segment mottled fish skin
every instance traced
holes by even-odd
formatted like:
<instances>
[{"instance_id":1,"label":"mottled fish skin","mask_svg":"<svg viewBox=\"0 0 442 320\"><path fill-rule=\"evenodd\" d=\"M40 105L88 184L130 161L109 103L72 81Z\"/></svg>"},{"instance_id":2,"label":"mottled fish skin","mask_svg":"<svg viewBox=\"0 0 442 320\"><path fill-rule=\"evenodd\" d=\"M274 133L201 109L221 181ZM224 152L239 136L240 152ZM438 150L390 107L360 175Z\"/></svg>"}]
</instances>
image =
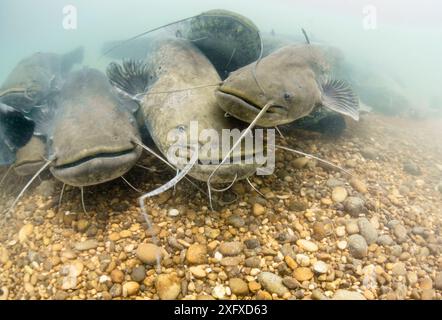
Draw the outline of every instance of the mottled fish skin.
<instances>
[{"instance_id":1,"label":"mottled fish skin","mask_svg":"<svg viewBox=\"0 0 442 320\"><path fill-rule=\"evenodd\" d=\"M306 44L304 45L289 45L277 50L261 60L257 66L253 63L234 72L225 80L217 92L217 99L221 108L236 118L250 123L264 106L270 101L273 105L263 117L257 121L257 125L265 127L272 127L292 122L309 114L317 107L323 105L325 96L321 83L331 75L333 67L328 58L327 51L321 46ZM354 105L354 97L350 96Z\"/></svg>"},{"instance_id":2,"label":"mottled fish skin","mask_svg":"<svg viewBox=\"0 0 442 320\"><path fill-rule=\"evenodd\" d=\"M190 146L190 121L198 121L197 138L202 130L213 129L220 137L222 129L242 128L244 125L233 119L226 118L223 111L218 107L215 96L216 87L221 80L216 70L210 62L191 42L181 39L164 39L157 42L145 60L149 70L150 84L143 97L141 103L140 115L144 118L147 128L159 150L166 156L169 149L176 141L167 139L169 132L178 131L185 135ZM231 163L222 166L212 179L212 183L221 183L230 182L237 176L238 180L254 174L259 164ZM196 164L189 173L191 177L205 182L217 165L211 164L202 164L201 161L208 160L200 157L200 164ZM242 154L253 155L254 150L242 149ZM200 147L207 141L199 141ZM187 146L182 147L187 151Z\"/></svg>"},{"instance_id":3,"label":"mottled fish skin","mask_svg":"<svg viewBox=\"0 0 442 320\"><path fill-rule=\"evenodd\" d=\"M97 70L85 68L70 74L55 101L57 105L50 121L43 119L43 125L46 130L48 143L49 158L53 161L50 170L54 177L69 185L78 186L85 186L99 184L119 177L131 169L141 154L141 148L135 145L134 141L139 141L140 137L136 122L129 110L127 102L119 99L104 74Z\"/></svg>"},{"instance_id":4,"label":"mottled fish skin","mask_svg":"<svg viewBox=\"0 0 442 320\"><path fill-rule=\"evenodd\" d=\"M45 103L45 100L60 87L63 79L75 63L81 63L83 56L83 48L81 47L63 55L59 54L38 52L20 61L10 73L0 88L0 101L13 107L18 110L25 112L29 112L32 107Z\"/></svg>"}]
</instances>

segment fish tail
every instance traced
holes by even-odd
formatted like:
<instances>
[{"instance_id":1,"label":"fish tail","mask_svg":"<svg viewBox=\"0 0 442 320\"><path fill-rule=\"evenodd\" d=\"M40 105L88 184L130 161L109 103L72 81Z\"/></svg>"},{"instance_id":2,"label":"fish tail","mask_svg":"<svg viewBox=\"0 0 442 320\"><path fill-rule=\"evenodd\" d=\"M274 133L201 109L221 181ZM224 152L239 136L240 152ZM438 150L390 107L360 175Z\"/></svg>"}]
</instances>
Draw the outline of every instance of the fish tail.
<instances>
[{"instance_id":1,"label":"fish tail","mask_svg":"<svg viewBox=\"0 0 442 320\"><path fill-rule=\"evenodd\" d=\"M150 75L148 66L143 61L139 60L134 60L130 59L130 60L123 61L122 65L116 63L112 63L107 67L106 73L108 77L111 84L118 89L122 90L129 95L134 96L141 94L143 94L148 90L150 82Z\"/></svg>"}]
</instances>

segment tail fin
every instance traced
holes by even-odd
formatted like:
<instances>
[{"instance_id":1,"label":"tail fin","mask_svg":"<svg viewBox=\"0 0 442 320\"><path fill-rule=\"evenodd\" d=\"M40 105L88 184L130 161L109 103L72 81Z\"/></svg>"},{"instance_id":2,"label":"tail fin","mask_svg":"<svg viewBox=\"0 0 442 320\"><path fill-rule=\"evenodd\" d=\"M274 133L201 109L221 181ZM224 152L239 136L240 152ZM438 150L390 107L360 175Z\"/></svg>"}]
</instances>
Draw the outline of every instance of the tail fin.
<instances>
[{"instance_id":1,"label":"tail fin","mask_svg":"<svg viewBox=\"0 0 442 320\"><path fill-rule=\"evenodd\" d=\"M72 68L75 64L81 64L83 60L84 56L84 48L85 47L81 46L63 55L62 60L62 69L63 73L68 73Z\"/></svg>"},{"instance_id":2,"label":"tail fin","mask_svg":"<svg viewBox=\"0 0 442 320\"><path fill-rule=\"evenodd\" d=\"M3 139L6 145L12 150L14 150L23 146L29 141L33 134L35 126L35 123L21 112L7 105L0 103L0 135Z\"/></svg>"},{"instance_id":3,"label":"tail fin","mask_svg":"<svg viewBox=\"0 0 442 320\"><path fill-rule=\"evenodd\" d=\"M151 77L148 66L142 61L138 60L126 60L120 65L116 63L112 63L107 67L106 73L108 77L111 84L118 89L131 96L134 97L137 95L146 93L148 89L151 84Z\"/></svg>"}]
</instances>

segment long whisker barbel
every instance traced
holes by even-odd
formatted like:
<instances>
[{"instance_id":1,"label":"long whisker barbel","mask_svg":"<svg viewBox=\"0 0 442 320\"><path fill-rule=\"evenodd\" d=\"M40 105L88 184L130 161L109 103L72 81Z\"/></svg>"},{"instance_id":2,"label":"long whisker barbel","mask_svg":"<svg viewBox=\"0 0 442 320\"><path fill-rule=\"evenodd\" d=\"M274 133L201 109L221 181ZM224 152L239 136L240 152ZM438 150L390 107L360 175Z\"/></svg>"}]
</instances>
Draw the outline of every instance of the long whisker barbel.
<instances>
[{"instance_id":1,"label":"long whisker barbel","mask_svg":"<svg viewBox=\"0 0 442 320\"><path fill-rule=\"evenodd\" d=\"M85 214L89 214L88 213L85 207L84 196L84 187L80 187L81 193L81 201L83 210Z\"/></svg>"},{"instance_id":2,"label":"long whisker barbel","mask_svg":"<svg viewBox=\"0 0 442 320\"><path fill-rule=\"evenodd\" d=\"M248 183L252 188L252 189L260 195L265 198L265 197L253 184L250 180L248 176L246 179L246 180Z\"/></svg>"},{"instance_id":3,"label":"long whisker barbel","mask_svg":"<svg viewBox=\"0 0 442 320\"><path fill-rule=\"evenodd\" d=\"M139 193L141 193L143 192L139 189L138 189L131 184L124 176L121 176L121 179L131 188L135 191Z\"/></svg>"},{"instance_id":4,"label":"long whisker barbel","mask_svg":"<svg viewBox=\"0 0 442 320\"><path fill-rule=\"evenodd\" d=\"M235 149L242 141L247 134L249 134L252 129L255 125L258 120L262 117L273 104L273 102L268 102L261 110L255 118L244 131L237 141L235 142L233 146L226 155L223 159L211 173L208 178L207 183L209 199L209 204L211 209L213 210L211 195L212 186L211 185L210 180L211 180L213 176L226 161L230 156L230 155Z\"/></svg>"},{"instance_id":5,"label":"long whisker barbel","mask_svg":"<svg viewBox=\"0 0 442 320\"><path fill-rule=\"evenodd\" d=\"M318 161L326 164L332 167L340 170L352 177L354 176L348 171L328 161L315 156L307 153L303 152L290 148L278 145L270 145L269 143L269 146L272 146L276 148L281 149L288 151L305 156L305 157L317 160Z\"/></svg>"},{"instance_id":6,"label":"long whisker barbel","mask_svg":"<svg viewBox=\"0 0 442 320\"><path fill-rule=\"evenodd\" d=\"M24 193L29 187L36 178L51 164L53 160L51 161L47 161L34 175L28 182L16 198L9 209L8 212L11 212L14 208L18 202L21 197L22 197Z\"/></svg>"}]
</instances>

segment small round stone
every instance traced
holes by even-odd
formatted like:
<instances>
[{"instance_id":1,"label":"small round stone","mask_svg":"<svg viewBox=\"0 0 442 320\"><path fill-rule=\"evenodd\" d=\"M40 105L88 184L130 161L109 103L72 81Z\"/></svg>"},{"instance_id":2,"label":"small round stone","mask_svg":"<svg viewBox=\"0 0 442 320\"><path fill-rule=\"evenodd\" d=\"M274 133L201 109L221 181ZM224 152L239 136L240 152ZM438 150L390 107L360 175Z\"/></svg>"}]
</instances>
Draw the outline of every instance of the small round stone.
<instances>
[{"instance_id":1,"label":"small round stone","mask_svg":"<svg viewBox=\"0 0 442 320\"><path fill-rule=\"evenodd\" d=\"M344 207L345 211L349 213L350 215L354 217L358 217L361 212L362 214L362 212L364 208L364 201L361 199L357 197L349 197L345 200L344 205Z\"/></svg>"},{"instance_id":2,"label":"small round stone","mask_svg":"<svg viewBox=\"0 0 442 320\"><path fill-rule=\"evenodd\" d=\"M298 239L296 243L299 247L306 251L310 252L314 252L318 251L318 246L313 242L308 240L302 239Z\"/></svg>"},{"instance_id":3,"label":"small round stone","mask_svg":"<svg viewBox=\"0 0 442 320\"><path fill-rule=\"evenodd\" d=\"M233 241L235 242L225 242L221 243L219 247L219 251L224 255L229 256L233 256L237 255L241 253L243 249L243 245L242 243L238 241Z\"/></svg>"},{"instance_id":4,"label":"small round stone","mask_svg":"<svg viewBox=\"0 0 442 320\"><path fill-rule=\"evenodd\" d=\"M293 275L295 279L301 282L309 280L312 278L313 278L313 273L309 268L303 267L299 267L294 271Z\"/></svg>"},{"instance_id":5,"label":"small round stone","mask_svg":"<svg viewBox=\"0 0 442 320\"><path fill-rule=\"evenodd\" d=\"M121 283L123 282L125 277L123 272L122 271L118 269L113 269L110 275L112 282L117 283Z\"/></svg>"},{"instance_id":6,"label":"small round stone","mask_svg":"<svg viewBox=\"0 0 442 320\"><path fill-rule=\"evenodd\" d=\"M145 279L146 275L146 270L144 266L138 266L133 269L131 275L132 280L137 282L141 282Z\"/></svg>"},{"instance_id":7,"label":"small round stone","mask_svg":"<svg viewBox=\"0 0 442 320\"><path fill-rule=\"evenodd\" d=\"M349 251L351 255L358 259L362 259L363 258L367 255L368 249L367 243L365 239L361 236L356 234L349 236L348 243Z\"/></svg>"},{"instance_id":8,"label":"small round stone","mask_svg":"<svg viewBox=\"0 0 442 320\"><path fill-rule=\"evenodd\" d=\"M260 204L259 203L255 203L254 205L253 203L253 215L258 216L262 215L264 214L266 210L265 207L264 207Z\"/></svg>"},{"instance_id":9,"label":"small round stone","mask_svg":"<svg viewBox=\"0 0 442 320\"><path fill-rule=\"evenodd\" d=\"M135 295L139 292L140 286L137 282L134 281L130 281L125 283L122 288L123 294L125 296L131 296Z\"/></svg>"},{"instance_id":10,"label":"small round stone","mask_svg":"<svg viewBox=\"0 0 442 320\"><path fill-rule=\"evenodd\" d=\"M332 192L332 200L337 203L341 203L342 202L346 199L348 194L346 189L344 187L338 186L339 187L335 187Z\"/></svg>"},{"instance_id":11,"label":"small round stone","mask_svg":"<svg viewBox=\"0 0 442 320\"><path fill-rule=\"evenodd\" d=\"M283 284L282 279L282 278L275 274L270 272L261 272L258 276L258 280L265 289L272 293L274 293L280 296L282 296L289 291L288 290Z\"/></svg>"},{"instance_id":12,"label":"small round stone","mask_svg":"<svg viewBox=\"0 0 442 320\"><path fill-rule=\"evenodd\" d=\"M249 293L249 289L247 283L243 280L239 278L233 278L229 280L229 286L233 294L240 296L248 295Z\"/></svg>"},{"instance_id":13,"label":"small round stone","mask_svg":"<svg viewBox=\"0 0 442 320\"><path fill-rule=\"evenodd\" d=\"M199 244L193 244L187 249L186 258L187 262L190 264L194 264L198 265L201 264L205 264L207 261L207 248L205 245Z\"/></svg>"},{"instance_id":14,"label":"small round stone","mask_svg":"<svg viewBox=\"0 0 442 320\"><path fill-rule=\"evenodd\" d=\"M147 243L143 243L139 245L136 251L136 255L140 261L141 260L144 263L149 265L153 265L157 263L157 261L161 260L162 258L162 252L161 248L153 244Z\"/></svg>"},{"instance_id":15,"label":"small round stone","mask_svg":"<svg viewBox=\"0 0 442 320\"><path fill-rule=\"evenodd\" d=\"M313 267L314 272L318 273L319 274L323 274L327 273L328 269L328 265L324 262L322 261L318 261L314 263L312 267Z\"/></svg>"},{"instance_id":16,"label":"small round stone","mask_svg":"<svg viewBox=\"0 0 442 320\"><path fill-rule=\"evenodd\" d=\"M179 279L176 274L160 274L157 279L155 284L158 296L162 300L173 300L177 298L181 291L181 283Z\"/></svg>"},{"instance_id":17,"label":"small round stone","mask_svg":"<svg viewBox=\"0 0 442 320\"><path fill-rule=\"evenodd\" d=\"M168 211L168 215L171 217L175 217L179 215L180 214L179 210L178 210L174 208L173 208Z\"/></svg>"}]
</instances>

